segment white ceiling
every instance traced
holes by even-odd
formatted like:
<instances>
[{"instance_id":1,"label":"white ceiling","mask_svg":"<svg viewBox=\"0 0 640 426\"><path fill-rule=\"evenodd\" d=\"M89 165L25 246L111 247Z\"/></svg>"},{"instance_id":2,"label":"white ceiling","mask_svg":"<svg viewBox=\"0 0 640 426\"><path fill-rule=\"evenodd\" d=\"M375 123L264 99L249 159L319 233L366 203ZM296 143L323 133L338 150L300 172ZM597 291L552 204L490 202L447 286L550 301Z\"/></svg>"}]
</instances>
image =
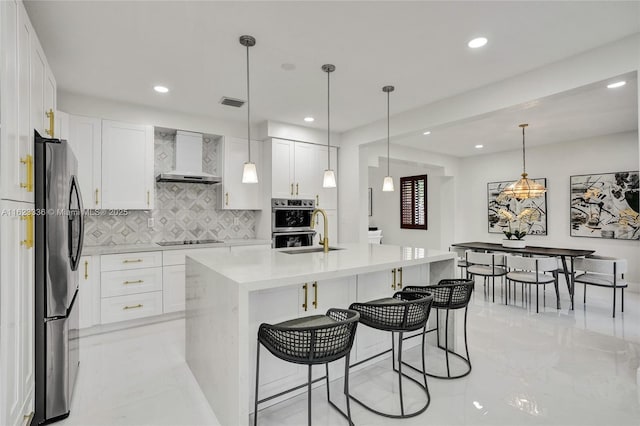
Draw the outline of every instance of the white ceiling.
<instances>
[{"instance_id":1,"label":"white ceiling","mask_svg":"<svg viewBox=\"0 0 640 426\"><path fill-rule=\"evenodd\" d=\"M637 76L635 72L578 88L573 90L454 123L431 129L431 134L426 136L420 132L392 142L439 153L462 157L485 154L521 148L522 138L519 123L529 123L526 132L526 147L583 139L638 129L638 103ZM609 90L606 84L622 80L626 81L626 86ZM475 149L476 144L484 145L482 149Z\"/></svg>"},{"instance_id":2,"label":"white ceiling","mask_svg":"<svg viewBox=\"0 0 640 426\"><path fill-rule=\"evenodd\" d=\"M230 120L245 120L246 110L221 106L218 102L223 95L245 99L245 52L237 38L244 33L256 36L257 44L252 50L252 110L254 121L269 119L298 124L308 115L316 116L315 127L326 127L326 75L319 69L323 63L334 63L338 69L332 76L332 123L335 130L343 131L383 118L387 110L382 85L395 84L391 111L398 113L530 70L640 31L640 2L519 2L314 2L114 1L26 1L26 6L62 90ZM465 43L479 34L489 38L488 46L472 51ZM151 91L154 84L164 84L172 90L167 96ZM283 71L282 63L296 64L295 71Z\"/></svg>"}]
</instances>

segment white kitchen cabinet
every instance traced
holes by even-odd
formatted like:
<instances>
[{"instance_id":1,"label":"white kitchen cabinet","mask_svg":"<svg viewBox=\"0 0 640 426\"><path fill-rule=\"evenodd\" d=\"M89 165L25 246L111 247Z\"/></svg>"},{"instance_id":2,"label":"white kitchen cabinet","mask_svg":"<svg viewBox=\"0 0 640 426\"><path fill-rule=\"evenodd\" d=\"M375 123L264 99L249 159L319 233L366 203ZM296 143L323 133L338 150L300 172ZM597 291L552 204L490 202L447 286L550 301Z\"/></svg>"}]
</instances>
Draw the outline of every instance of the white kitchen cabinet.
<instances>
[{"instance_id":1,"label":"white kitchen cabinet","mask_svg":"<svg viewBox=\"0 0 640 426\"><path fill-rule=\"evenodd\" d=\"M27 163L33 160L33 128L31 122L30 96L31 74L31 41L34 33L22 3L14 0L1 2L0 49L1 70L0 75L0 108L1 126L0 137L2 141L0 145L0 198L28 202L34 202L33 187L25 186L33 181L33 173L28 174L31 170Z\"/></svg>"},{"instance_id":2,"label":"white kitchen cabinet","mask_svg":"<svg viewBox=\"0 0 640 426\"><path fill-rule=\"evenodd\" d=\"M261 202L262 200L261 194L262 182L262 143L258 141L251 141L251 160L256 163L258 178L258 184L248 184L242 183L242 179L244 164L248 158L248 145L246 139L242 139L230 137L225 137L220 146L222 151L218 153L218 158L223 161L219 162L218 170L222 177L222 183L221 188L218 192L220 199L219 205L222 209L245 210L262 210Z\"/></svg>"},{"instance_id":3,"label":"white kitchen cabinet","mask_svg":"<svg viewBox=\"0 0 640 426\"><path fill-rule=\"evenodd\" d=\"M101 298L101 318L103 324L154 316L162 314L162 291L151 292L127 295L105 298Z\"/></svg>"},{"instance_id":4,"label":"white kitchen cabinet","mask_svg":"<svg viewBox=\"0 0 640 426\"><path fill-rule=\"evenodd\" d=\"M154 164L153 157L154 148L153 135L153 128L149 126L102 120L102 142L101 146L102 168L102 209L133 209L146 210L153 209L154 204L155 184L153 168Z\"/></svg>"},{"instance_id":5,"label":"white kitchen cabinet","mask_svg":"<svg viewBox=\"0 0 640 426\"><path fill-rule=\"evenodd\" d=\"M80 189L83 199L84 208L89 209L101 209L102 189L101 181L102 167L101 155L102 121L98 118L73 115L68 115L68 134L67 139L78 161L78 178Z\"/></svg>"},{"instance_id":6,"label":"white kitchen cabinet","mask_svg":"<svg viewBox=\"0 0 640 426\"><path fill-rule=\"evenodd\" d=\"M271 147L272 151L271 155L272 165L272 198L294 198L294 182L295 178L294 171L294 142L286 140L276 139L272 139Z\"/></svg>"},{"instance_id":7,"label":"white kitchen cabinet","mask_svg":"<svg viewBox=\"0 0 640 426\"><path fill-rule=\"evenodd\" d=\"M327 167L327 146L277 139L271 139L272 180L272 198L289 198L314 199L321 209L337 209L337 188L323 188L324 171ZM332 170L337 171L337 151L336 147L331 147L331 164Z\"/></svg>"},{"instance_id":8,"label":"white kitchen cabinet","mask_svg":"<svg viewBox=\"0 0 640 426\"><path fill-rule=\"evenodd\" d=\"M186 268L184 264L180 265L163 266L162 270L163 278L163 313L167 313L185 310L185 272Z\"/></svg>"},{"instance_id":9,"label":"white kitchen cabinet","mask_svg":"<svg viewBox=\"0 0 640 426\"><path fill-rule=\"evenodd\" d=\"M101 299L100 278L100 256L81 256L79 271L80 276L78 297L79 311L79 326L81 329L100 324L100 303Z\"/></svg>"},{"instance_id":10,"label":"white kitchen cabinet","mask_svg":"<svg viewBox=\"0 0 640 426\"><path fill-rule=\"evenodd\" d=\"M31 204L6 201L0 201L0 208L9 214L0 215L0 231L2 235L0 242L0 374L3 390L0 394L0 425L15 425L24 423L24 417L33 411L34 380L34 281L33 216L28 217L19 215L20 211L33 208Z\"/></svg>"}]
</instances>

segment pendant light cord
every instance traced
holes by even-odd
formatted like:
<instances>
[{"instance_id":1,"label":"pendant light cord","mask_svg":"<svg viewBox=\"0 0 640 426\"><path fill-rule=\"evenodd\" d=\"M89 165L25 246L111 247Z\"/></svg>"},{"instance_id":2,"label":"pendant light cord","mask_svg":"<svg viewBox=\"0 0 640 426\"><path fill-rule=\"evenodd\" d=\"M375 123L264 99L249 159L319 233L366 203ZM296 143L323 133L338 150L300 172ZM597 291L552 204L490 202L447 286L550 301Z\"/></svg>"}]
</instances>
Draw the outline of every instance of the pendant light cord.
<instances>
[{"instance_id":1,"label":"pendant light cord","mask_svg":"<svg viewBox=\"0 0 640 426\"><path fill-rule=\"evenodd\" d=\"M248 157L250 163L251 161L251 150L250 127L250 85L249 72L250 74L249 67L249 47L247 44L246 49L247 75L247 80L246 78L247 86L247 129L248 151Z\"/></svg>"},{"instance_id":2,"label":"pendant light cord","mask_svg":"<svg viewBox=\"0 0 640 426\"><path fill-rule=\"evenodd\" d=\"M387 170L387 176L390 176L390 92L387 92Z\"/></svg>"},{"instance_id":3,"label":"pendant light cord","mask_svg":"<svg viewBox=\"0 0 640 426\"><path fill-rule=\"evenodd\" d=\"M525 149L525 128L523 125L522 129L523 143L523 150L522 148L523 154L523 174L526 174L526 170Z\"/></svg>"},{"instance_id":4,"label":"pendant light cord","mask_svg":"<svg viewBox=\"0 0 640 426\"><path fill-rule=\"evenodd\" d=\"M327 153L327 158L328 170L331 170L330 161L330 75L331 71L328 71L327 74L327 121L328 125L327 140L327 144L328 148Z\"/></svg>"}]
</instances>

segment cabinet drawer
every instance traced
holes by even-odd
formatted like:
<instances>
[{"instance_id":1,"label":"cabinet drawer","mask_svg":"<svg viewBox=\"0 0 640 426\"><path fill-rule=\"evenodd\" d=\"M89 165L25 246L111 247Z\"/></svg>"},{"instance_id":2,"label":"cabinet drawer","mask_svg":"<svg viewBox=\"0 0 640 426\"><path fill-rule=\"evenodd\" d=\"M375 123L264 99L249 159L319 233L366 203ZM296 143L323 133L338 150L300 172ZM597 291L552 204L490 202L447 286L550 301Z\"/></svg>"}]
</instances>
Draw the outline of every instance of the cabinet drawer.
<instances>
[{"instance_id":1,"label":"cabinet drawer","mask_svg":"<svg viewBox=\"0 0 640 426\"><path fill-rule=\"evenodd\" d=\"M162 291L105 298L101 299L101 315L103 324L126 320L134 319L162 314Z\"/></svg>"},{"instance_id":2,"label":"cabinet drawer","mask_svg":"<svg viewBox=\"0 0 640 426\"><path fill-rule=\"evenodd\" d=\"M101 271L113 271L144 268L161 267L162 265L162 254L159 250L155 252L128 253L105 255L101 256Z\"/></svg>"},{"instance_id":3,"label":"cabinet drawer","mask_svg":"<svg viewBox=\"0 0 640 426\"><path fill-rule=\"evenodd\" d=\"M146 268L142 269L136 269L120 271L109 271L101 273L101 297L108 297L142 293L162 290L162 268Z\"/></svg>"},{"instance_id":4,"label":"cabinet drawer","mask_svg":"<svg viewBox=\"0 0 640 426\"><path fill-rule=\"evenodd\" d=\"M203 253L209 253L214 256L217 254L224 254L229 253L229 247L216 247L212 248L187 249L177 250L169 250L162 252L163 258L163 266L178 265L185 265L185 256L194 254Z\"/></svg>"}]
</instances>

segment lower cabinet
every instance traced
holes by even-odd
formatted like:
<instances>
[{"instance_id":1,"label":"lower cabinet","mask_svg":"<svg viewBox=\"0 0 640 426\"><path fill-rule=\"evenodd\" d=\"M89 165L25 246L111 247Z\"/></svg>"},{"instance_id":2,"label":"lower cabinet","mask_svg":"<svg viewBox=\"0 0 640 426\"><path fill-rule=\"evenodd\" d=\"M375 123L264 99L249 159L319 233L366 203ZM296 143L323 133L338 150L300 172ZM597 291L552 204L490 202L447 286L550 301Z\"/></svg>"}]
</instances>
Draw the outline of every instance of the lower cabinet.
<instances>
[{"instance_id":1,"label":"lower cabinet","mask_svg":"<svg viewBox=\"0 0 640 426\"><path fill-rule=\"evenodd\" d=\"M325 314L329 308L348 308L349 304L355 299L356 287L355 276L322 281L312 281L282 288L250 293L249 345L252 356L250 380L255 380L255 356L257 348L257 335L260 324L265 322L272 324L301 317ZM307 367L283 361L275 357L263 347L260 353L260 382L259 395L261 399L305 382L307 378ZM344 365L340 363L331 366L331 377L340 377L343 371ZM320 366L313 369L314 378L324 375L324 367ZM274 404L282 399L273 399ZM253 402L253 393L250 397Z\"/></svg>"},{"instance_id":2,"label":"lower cabinet","mask_svg":"<svg viewBox=\"0 0 640 426\"><path fill-rule=\"evenodd\" d=\"M162 278L163 284L163 312L167 313L185 310L185 264L180 265L163 266Z\"/></svg>"},{"instance_id":3,"label":"lower cabinet","mask_svg":"<svg viewBox=\"0 0 640 426\"><path fill-rule=\"evenodd\" d=\"M101 302L101 315L102 323L105 324L120 321L135 319L162 314L162 291L155 291L153 292L103 298Z\"/></svg>"},{"instance_id":4,"label":"lower cabinet","mask_svg":"<svg viewBox=\"0 0 640 426\"><path fill-rule=\"evenodd\" d=\"M80 275L79 280L78 301L79 305L79 326L81 329L100 324L100 308L101 300L100 277L100 256L81 256L79 271Z\"/></svg>"},{"instance_id":5,"label":"lower cabinet","mask_svg":"<svg viewBox=\"0 0 640 426\"><path fill-rule=\"evenodd\" d=\"M7 201L1 200L0 205L3 213L0 218L0 302L0 424L5 425L24 424L26 416L33 412L34 382L34 279L33 218L21 215L22 211L33 208L32 204Z\"/></svg>"}]
</instances>

